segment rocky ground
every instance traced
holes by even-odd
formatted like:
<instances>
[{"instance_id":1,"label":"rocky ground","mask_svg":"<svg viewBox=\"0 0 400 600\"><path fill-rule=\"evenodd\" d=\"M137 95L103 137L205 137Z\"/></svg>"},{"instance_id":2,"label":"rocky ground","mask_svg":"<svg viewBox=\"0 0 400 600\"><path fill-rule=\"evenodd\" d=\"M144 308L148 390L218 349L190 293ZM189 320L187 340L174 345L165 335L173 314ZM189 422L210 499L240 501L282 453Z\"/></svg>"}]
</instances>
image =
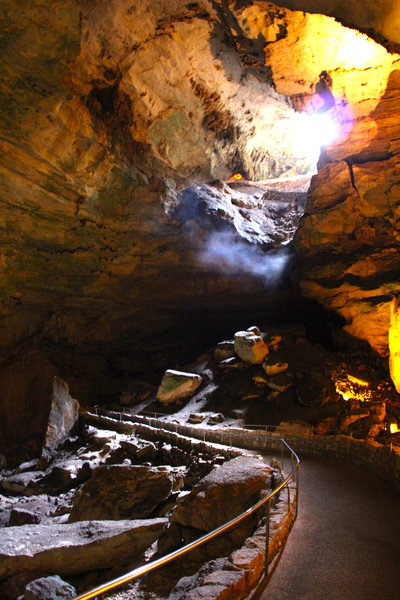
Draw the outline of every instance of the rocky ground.
<instances>
[{"instance_id":1,"label":"rocky ground","mask_svg":"<svg viewBox=\"0 0 400 600\"><path fill-rule=\"evenodd\" d=\"M182 438L175 444L166 443L158 432L151 433L155 442L131 432L123 433L102 429L77 421L74 432L50 455L47 447L40 458L20 465L15 469L2 469L0 477L0 523L2 530L0 545L0 595L4 599L47 600L54 598L70 598L141 564L150 558L163 555L201 536L239 514L257 501L267 489L273 489L281 476L279 470L267 466L261 458L215 447L199 449L187 438ZM226 556L241 545L257 526L260 516L256 514L228 533L216 544L192 552L189 559L179 561L143 582L144 589L136 592L149 599L156 589L159 597L166 597L182 575L191 575L206 563L219 566L217 558ZM196 577L190 585L195 586Z\"/></svg>"},{"instance_id":2,"label":"rocky ground","mask_svg":"<svg viewBox=\"0 0 400 600\"><path fill-rule=\"evenodd\" d=\"M268 326L268 332L260 333L268 353L256 363L251 364L252 355L242 358L235 352L236 344L234 338L222 341L199 357L194 364L173 366L175 368L201 376L201 385L189 397L163 400L157 388L134 386L124 392L120 400L123 411L164 413L166 419L222 427L234 424L279 426L283 422L305 427L322 434L337 430L362 438L375 437L380 441L398 443L400 435L396 431L400 421L400 402L384 361L370 351L357 349L352 352L329 351L321 342L323 336L315 320L314 328L299 324Z\"/></svg>"},{"instance_id":3,"label":"rocky ground","mask_svg":"<svg viewBox=\"0 0 400 600\"><path fill-rule=\"evenodd\" d=\"M281 474L254 456L239 456L232 450L200 449L188 439L172 443L163 440L159 429L147 434L135 432L135 425L110 430L79 416L77 401L71 397L66 383L55 377L53 384L52 404L44 447L39 458L9 469L3 460L0 478L0 525L3 529L0 545L0 592L6 600L48 600L50 590L63 588L66 598L116 576L152 557L165 554L197 538L240 513L255 502L266 488L272 489ZM400 443L400 406L398 395L380 358L359 349L350 354L331 351L312 338L312 330L295 324L261 330L255 326L234 333L232 339L222 340L188 365L173 365L155 386L152 382L136 382L123 391L118 408L130 414L157 414L161 420L211 427L265 425L306 431L325 435L337 430L361 438L374 438L383 443ZM257 517L211 546L192 552L190 559L156 572L130 589L139 598L183 598L186 592L209 575L233 549L239 547L259 522Z\"/></svg>"}]
</instances>

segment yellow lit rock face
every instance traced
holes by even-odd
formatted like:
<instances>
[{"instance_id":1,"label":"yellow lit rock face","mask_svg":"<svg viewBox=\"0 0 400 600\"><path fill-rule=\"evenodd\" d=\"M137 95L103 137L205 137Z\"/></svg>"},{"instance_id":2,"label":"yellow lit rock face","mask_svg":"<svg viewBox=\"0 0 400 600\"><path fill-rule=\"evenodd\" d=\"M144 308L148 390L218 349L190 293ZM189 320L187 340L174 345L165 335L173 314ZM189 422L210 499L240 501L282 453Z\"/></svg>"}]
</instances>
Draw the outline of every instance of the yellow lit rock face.
<instances>
[{"instance_id":1,"label":"yellow lit rock face","mask_svg":"<svg viewBox=\"0 0 400 600\"><path fill-rule=\"evenodd\" d=\"M337 104L344 103L351 107L350 118L368 115L376 107L385 91L389 76L399 57L391 54L381 46L363 34L344 27L331 18L320 15L313 15L295 12L285 15L287 35L274 43L266 46L266 61L271 67L278 92L288 95L302 95L301 101L306 108L317 108L323 103L315 94L315 86L322 70L328 71L332 78L332 92Z\"/></svg>"},{"instance_id":2,"label":"yellow lit rock face","mask_svg":"<svg viewBox=\"0 0 400 600\"><path fill-rule=\"evenodd\" d=\"M303 11L328 15L333 17L342 23L371 35L376 41L380 42L394 52L399 51L400 41L400 32L399 28L400 24L399 6L396 0L379 0L379 2L371 0L280 0L279 4L293 10Z\"/></svg>"},{"instance_id":3,"label":"yellow lit rock face","mask_svg":"<svg viewBox=\"0 0 400 600\"><path fill-rule=\"evenodd\" d=\"M389 333L389 344L390 356L389 363L391 376L397 390L400 394L400 321L399 298L394 298L391 304L390 324Z\"/></svg>"},{"instance_id":4,"label":"yellow lit rock face","mask_svg":"<svg viewBox=\"0 0 400 600\"><path fill-rule=\"evenodd\" d=\"M262 3L254 3L253 8L239 11L242 25L255 40L257 32L266 37L265 56L278 92L289 95L298 109L312 114L324 108L324 101L317 92L320 72L327 71L332 80L331 90L336 105L326 112L337 124L340 130L337 138L322 149L318 173L311 181L305 213L296 236L296 249L301 258L297 261L296 274L302 294L341 314L345 320L344 328L351 336L365 341L382 356L388 356L387 332L389 327L391 298L400 291L398 276L400 265L398 246L400 239L400 122L400 56L389 52L364 34L344 27L332 18L322 15L284 10L269 14L269 22L255 19L255 9ZM273 39L272 26L279 26L280 35ZM286 2L292 8L298 8L301 2ZM317 11L316 3L309 2L312 11ZM320 3L332 6L339 3Z\"/></svg>"},{"instance_id":5,"label":"yellow lit rock face","mask_svg":"<svg viewBox=\"0 0 400 600\"><path fill-rule=\"evenodd\" d=\"M108 396L118 392L119 374L163 365L177 335L160 348L154 338L175 330L183 314L188 323L200 306L205 313L223 305L225 310L246 302L264 303L265 294L250 277L244 281L199 266L197 250L165 208L176 205L178 192L193 182L228 177L246 167L249 178L277 176L293 168L292 118L300 118L291 105L317 107L315 88L321 69L331 72L334 98L347 101L352 120L343 137L324 150L296 242L300 259L297 274L303 293L333 307L347 319L347 328L384 353L391 297L398 291L400 225L399 128L400 94L398 57L334 22L332 18L287 11L269 2L209 2L184 3L180 0L100 0L92 3L60 0L25 3L3 0L0 12L0 322L0 408L5 429L20 448L28 437L39 448L46 425L47 382L57 373L68 381L73 395L86 402L100 391ZM343 19L364 29L367 3L358 1L358 11L343 12ZM336 16L337 2L309 0L309 7ZM397 15L389 20L386 1L380 27L395 31ZM370 257L365 273L362 266L364 257ZM298 0L292 7L304 11Z\"/></svg>"}]
</instances>

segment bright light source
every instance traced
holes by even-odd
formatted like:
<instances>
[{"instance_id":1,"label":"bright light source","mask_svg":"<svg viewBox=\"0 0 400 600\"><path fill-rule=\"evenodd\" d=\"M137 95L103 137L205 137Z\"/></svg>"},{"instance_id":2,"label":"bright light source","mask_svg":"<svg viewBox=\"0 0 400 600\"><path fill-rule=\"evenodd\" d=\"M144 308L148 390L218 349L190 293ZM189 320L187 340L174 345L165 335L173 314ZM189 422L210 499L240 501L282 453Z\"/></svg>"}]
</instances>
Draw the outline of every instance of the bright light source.
<instances>
[{"instance_id":1,"label":"bright light source","mask_svg":"<svg viewBox=\"0 0 400 600\"><path fill-rule=\"evenodd\" d=\"M298 114L293 129L293 149L295 155L305 155L309 160L311 164L316 164L319 158L321 148L330 144L338 138L340 132L340 128L338 123L331 114L332 110L330 113L317 113L309 114L305 112Z\"/></svg>"},{"instance_id":2,"label":"bright light source","mask_svg":"<svg viewBox=\"0 0 400 600\"><path fill-rule=\"evenodd\" d=\"M333 142L338 136L339 132L337 123L326 113L316 114L310 116L309 121L309 133L320 147L326 146Z\"/></svg>"},{"instance_id":3,"label":"bright light source","mask_svg":"<svg viewBox=\"0 0 400 600\"><path fill-rule=\"evenodd\" d=\"M393 422L391 423L390 424L390 433L396 433L400 432L400 428L399 428L397 423Z\"/></svg>"}]
</instances>

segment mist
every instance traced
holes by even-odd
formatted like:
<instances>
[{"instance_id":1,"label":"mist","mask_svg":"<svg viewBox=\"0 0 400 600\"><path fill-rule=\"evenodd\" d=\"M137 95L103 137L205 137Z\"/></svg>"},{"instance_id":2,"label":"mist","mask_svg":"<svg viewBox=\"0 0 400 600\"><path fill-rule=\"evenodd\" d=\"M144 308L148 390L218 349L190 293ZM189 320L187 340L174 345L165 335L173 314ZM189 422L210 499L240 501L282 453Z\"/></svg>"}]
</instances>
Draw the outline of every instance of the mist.
<instances>
[{"instance_id":1,"label":"mist","mask_svg":"<svg viewBox=\"0 0 400 600\"><path fill-rule=\"evenodd\" d=\"M250 245L238 238L237 234L230 231L225 230L213 232L207 240L205 249L200 256L201 263L224 272L251 274L261 278L267 287L275 287L282 283L291 265L291 254L288 246L264 251L260 246Z\"/></svg>"}]
</instances>

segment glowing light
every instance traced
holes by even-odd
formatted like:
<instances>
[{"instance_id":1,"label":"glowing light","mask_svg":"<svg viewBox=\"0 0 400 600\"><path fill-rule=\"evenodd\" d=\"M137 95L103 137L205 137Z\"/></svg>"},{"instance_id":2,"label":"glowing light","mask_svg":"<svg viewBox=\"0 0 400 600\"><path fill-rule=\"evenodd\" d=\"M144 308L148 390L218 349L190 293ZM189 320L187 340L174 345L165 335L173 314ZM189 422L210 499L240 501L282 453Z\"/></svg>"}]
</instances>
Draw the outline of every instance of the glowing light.
<instances>
[{"instance_id":1,"label":"glowing light","mask_svg":"<svg viewBox=\"0 0 400 600\"><path fill-rule=\"evenodd\" d=\"M239 173L235 174L234 174L231 179L234 180L244 180L244 177Z\"/></svg>"},{"instance_id":2,"label":"glowing light","mask_svg":"<svg viewBox=\"0 0 400 600\"><path fill-rule=\"evenodd\" d=\"M344 400L348 401L355 400L363 402L369 401L372 397L372 393L370 389L370 384L365 381L348 374L341 378L336 381L336 392L342 396Z\"/></svg>"},{"instance_id":3,"label":"glowing light","mask_svg":"<svg viewBox=\"0 0 400 600\"><path fill-rule=\"evenodd\" d=\"M362 69L375 64L385 53L381 51L378 45L366 35L352 30L344 30L342 37L342 43L337 45L335 49L335 58L336 62L346 67Z\"/></svg>"},{"instance_id":4,"label":"glowing light","mask_svg":"<svg viewBox=\"0 0 400 600\"><path fill-rule=\"evenodd\" d=\"M365 387L369 387L370 384L366 381L360 379L349 374L348 373L347 377L349 381Z\"/></svg>"},{"instance_id":5,"label":"glowing light","mask_svg":"<svg viewBox=\"0 0 400 600\"><path fill-rule=\"evenodd\" d=\"M392 434L400 432L400 428L396 422L392 422L391 424L390 422L390 433L392 433Z\"/></svg>"},{"instance_id":6,"label":"glowing light","mask_svg":"<svg viewBox=\"0 0 400 600\"><path fill-rule=\"evenodd\" d=\"M297 115L297 119L294 125L292 134L293 136L293 149L295 154L303 154L307 157L311 164L316 164L318 160L322 148L332 143L339 137L340 131L339 123L335 119L334 111L329 111L329 113L317 113L309 114L305 112Z\"/></svg>"}]
</instances>

